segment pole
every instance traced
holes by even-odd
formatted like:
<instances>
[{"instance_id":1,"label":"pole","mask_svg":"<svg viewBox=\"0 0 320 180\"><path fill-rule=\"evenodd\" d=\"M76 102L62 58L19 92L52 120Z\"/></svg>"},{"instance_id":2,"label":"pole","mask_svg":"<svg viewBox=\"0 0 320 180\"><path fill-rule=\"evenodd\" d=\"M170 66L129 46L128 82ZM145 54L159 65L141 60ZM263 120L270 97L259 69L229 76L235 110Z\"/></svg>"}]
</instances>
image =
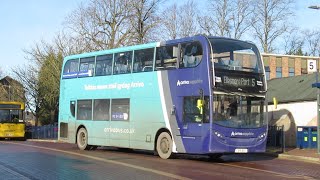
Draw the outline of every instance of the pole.
<instances>
[{"instance_id":1,"label":"pole","mask_svg":"<svg viewBox=\"0 0 320 180\"><path fill-rule=\"evenodd\" d=\"M8 98L10 102L11 100L11 87L12 86L8 85L8 89L9 89L8 95L9 97Z\"/></svg>"},{"instance_id":2,"label":"pole","mask_svg":"<svg viewBox=\"0 0 320 180\"><path fill-rule=\"evenodd\" d=\"M320 154L320 90L318 87L317 90L317 110L318 114L317 112L317 118L318 122L317 125L318 123L317 128L317 133L318 135L317 134L318 149L317 147L318 151L318 154Z\"/></svg>"},{"instance_id":3,"label":"pole","mask_svg":"<svg viewBox=\"0 0 320 180\"><path fill-rule=\"evenodd\" d=\"M320 153L320 91L318 86L317 88L317 149L319 155ZM312 6L310 6L307 8L319 10L320 8L320 6L314 5ZM318 78L319 70L317 66L317 68L316 83L318 83ZM319 59L318 61L318 66L319 64Z\"/></svg>"}]
</instances>

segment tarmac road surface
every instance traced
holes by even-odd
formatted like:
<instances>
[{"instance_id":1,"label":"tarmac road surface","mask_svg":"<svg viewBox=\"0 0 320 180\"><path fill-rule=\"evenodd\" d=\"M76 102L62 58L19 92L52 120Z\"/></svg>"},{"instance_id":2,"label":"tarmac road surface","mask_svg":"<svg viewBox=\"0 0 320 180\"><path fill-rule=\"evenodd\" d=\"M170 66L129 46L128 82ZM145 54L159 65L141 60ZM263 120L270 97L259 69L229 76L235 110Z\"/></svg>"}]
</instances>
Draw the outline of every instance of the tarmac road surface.
<instances>
[{"instance_id":1,"label":"tarmac road surface","mask_svg":"<svg viewBox=\"0 0 320 180\"><path fill-rule=\"evenodd\" d=\"M164 160L156 156L151 152L118 150L117 148L99 148L94 151L81 151L73 144L69 144L57 142L11 141L0 141L0 179L24 179L28 180L57 179L116 179L202 179L232 179L232 180L245 179L320 179L320 164L280 159L274 157L256 154L248 154L226 155L219 159L215 160L210 160L207 156L185 155L177 155L175 159Z\"/></svg>"}]
</instances>

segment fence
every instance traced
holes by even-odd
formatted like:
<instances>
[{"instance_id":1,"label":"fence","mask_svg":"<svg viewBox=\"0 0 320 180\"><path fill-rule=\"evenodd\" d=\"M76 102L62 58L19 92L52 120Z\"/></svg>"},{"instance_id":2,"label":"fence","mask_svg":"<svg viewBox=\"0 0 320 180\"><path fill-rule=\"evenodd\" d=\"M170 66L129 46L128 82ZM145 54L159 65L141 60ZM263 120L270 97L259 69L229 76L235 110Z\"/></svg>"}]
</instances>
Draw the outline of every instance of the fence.
<instances>
[{"instance_id":1,"label":"fence","mask_svg":"<svg viewBox=\"0 0 320 180\"><path fill-rule=\"evenodd\" d=\"M284 152L285 150L285 141L284 130L284 126L269 126L268 128L267 145L267 151L278 152Z\"/></svg>"},{"instance_id":2,"label":"fence","mask_svg":"<svg viewBox=\"0 0 320 180\"><path fill-rule=\"evenodd\" d=\"M28 127L26 133L27 139L57 139L58 137L58 124L56 123L54 124L47 125L41 126L37 126L39 127L32 126Z\"/></svg>"}]
</instances>

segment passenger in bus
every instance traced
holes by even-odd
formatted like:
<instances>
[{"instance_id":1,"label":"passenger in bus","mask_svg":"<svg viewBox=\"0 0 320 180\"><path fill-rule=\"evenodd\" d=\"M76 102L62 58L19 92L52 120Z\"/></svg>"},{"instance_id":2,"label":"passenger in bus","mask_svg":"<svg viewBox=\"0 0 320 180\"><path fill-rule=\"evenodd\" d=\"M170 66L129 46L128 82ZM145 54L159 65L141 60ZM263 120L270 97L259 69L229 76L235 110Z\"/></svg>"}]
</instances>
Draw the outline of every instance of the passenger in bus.
<instances>
[{"instance_id":1,"label":"passenger in bus","mask_svg":"<svg viewBox=\"0 0 320 180\"><path fill-rule=\"evenodd\" d=\"M229 115L232 116L236 116L237 114L237 109L238 107L237 100L233 100L235 101L230 102L228 109L229 110L227 110Z\"/></svg>"},{"instance_id":2,"label":"passenger in bus","mask_svg":"<svg viewBox=\"0 0 320 180\"><path fill-rule=\"evenodd\" d=\"M192 46L191 50L187 45L186 50L184 57L183 56L184 67L194 67L197 63L197 58L195 56L197 52L197 46Z\"/></svg>"}]
</instances>

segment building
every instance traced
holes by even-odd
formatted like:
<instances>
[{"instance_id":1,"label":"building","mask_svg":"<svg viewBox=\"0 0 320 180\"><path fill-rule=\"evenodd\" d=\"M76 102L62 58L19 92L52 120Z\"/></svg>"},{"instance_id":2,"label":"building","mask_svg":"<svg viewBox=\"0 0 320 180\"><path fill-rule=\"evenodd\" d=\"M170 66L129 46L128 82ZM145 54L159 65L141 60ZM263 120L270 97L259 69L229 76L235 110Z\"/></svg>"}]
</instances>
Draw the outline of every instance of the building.
<instances>
[{"instance_id":1,"label":"building","mask_svg":"<svg viewBox=\"0 0 320 180\"><path fill-rule=\"evenodd\" d=\"M269 125L284 126L286 146L296 146L296 136L297 126L317 126L317 88L312 88L312 84L316 82L317 73L312 74L305 74L298 76L289 77L272 79L268 81L268 90L267 94L268 102L268 111ZM278 100L278 104L276 108L273 104L273 100L274 96Z\"/></svg>"},{"instance_id":2,"label":"building","mask_svg":"<svg viewBox=\"0 0 320 180\"><path fill-rule=\"evenodd\" d=\"M16 101L25 102L25 99L23 85L14 79L9 76L3 77L5 78L0 79L0 101Z\"/></svg>"},{"instance_id":3,"label":"building","mask_svg":"<svg viewBox=\"0 0 320 180\"><path fill-rule=\"evenodd\" d=\"M266 74L266 76L267 80L284 77L289 77L301 75L305 74L309 74L315 72L320 69L319 68L319 63L320 57L304 56L287 55L273 54L262 54L262 56L264 63Z\"/></svg>"}]
</instances>

